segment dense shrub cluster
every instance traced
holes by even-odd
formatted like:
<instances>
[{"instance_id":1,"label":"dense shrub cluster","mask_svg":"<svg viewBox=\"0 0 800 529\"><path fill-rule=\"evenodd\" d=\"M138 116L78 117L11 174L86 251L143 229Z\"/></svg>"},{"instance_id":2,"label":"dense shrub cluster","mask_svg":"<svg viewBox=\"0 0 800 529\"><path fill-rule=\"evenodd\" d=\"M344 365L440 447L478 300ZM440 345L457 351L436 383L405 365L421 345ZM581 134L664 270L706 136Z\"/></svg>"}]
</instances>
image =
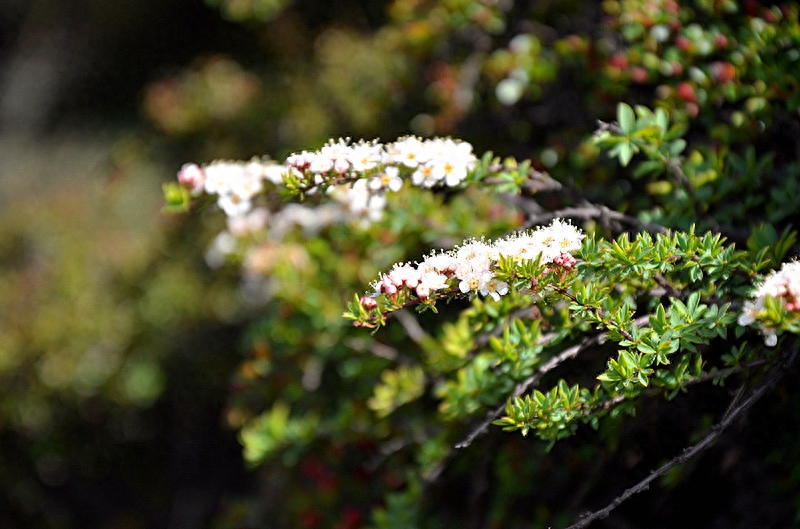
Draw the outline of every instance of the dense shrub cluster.
<instances>
[{"instance_id":1,"label":"dense shrub cluster","mask_svg":"<svg viewBox=\"0 0 800 529\"><path fill-rule=\"evenodd\" d=\"M662 475L664 490L691 490L697 475L679 473L678 464L703 451L789 371L798 349L797 268L792 262L765 280L764 276L793 255L798 175L798 86L794 71L800 62L798 7L746 2L604 1L601 13L580 3L392 2L386 23L368 36L376 54L396 54L402 105L384 112L411 111L407 127L420 135L453 134L504 154L523 153L525 161L439 147L434 155L422 147L429 141L468 146L467 142L409 137L392 144L338 140L273 161L225 162L231 174L250 173L260 181L235 208L200 184L216 177L220 163L184 166L178 182L164 186L169 207L178 211L213 202L228 214L228 225L213 245L225 262L241 264L245 289L260 293L264 312L248 336L253 352L243 366L229 416L240 430L245 457L278 481L286 478L285 503L271 514L282 523L311 526L435 527L445 525L495 527L584 525L611 513L611 507L577 523L579 513L640 491ZM662 517L664 527L682 519L666 501L627 512L636 525ZM773 523L787 523L796 513L788 488L777 494ZM366 104L382 97L337 85L332 99L351 97ZM714 499L719 521L735 510L729 499ZM678 413L684 426L670 430L667 413ZM743 327L757 322L764 338ZM653 437L641 429L653 417Z\"/></svg>"},{"instance_id":2,"label":"dense shrub cluster","mask_svg":"<svg viewBox=\"0 0 800 529\"><path fill-rule=\"evenodd\" d=\"M9 390L0 401L0 442L10 457L0 456L0 479L11 514L0 522L61 527L126 523L159 526L193 518L195 526L340 528L493 527L786 527L799 520L796 428L800 401L794 386L800 315L796 227L800 186L800 10L794 3L712 0L507 1L495 0L296 2L289 0L205 0L229 25L253 36L240 55L211 53L150 84L142 91L142 112L159 133L157 148L119 159L114 181L93 197L67 193L63 203L17 204L1 217L0 303L16 308L0 316L0 379ZM238 439L249 474L241 488L203 489L184 461L205 459L198 426L221 409L223 426ZM68 513L49 493L104 495L86 484L107 479L115 465L136 475L132 493L151 512L99 518ZM177 178L163 185L166 214L152 224L158 205L145 202L131 175L153 172L143 159L160 156L176 163ZM211 457L207 475L230 480L232 473ZM168 433L153 433L154 424L172 424Z\"/></svg>"}]
</instances>

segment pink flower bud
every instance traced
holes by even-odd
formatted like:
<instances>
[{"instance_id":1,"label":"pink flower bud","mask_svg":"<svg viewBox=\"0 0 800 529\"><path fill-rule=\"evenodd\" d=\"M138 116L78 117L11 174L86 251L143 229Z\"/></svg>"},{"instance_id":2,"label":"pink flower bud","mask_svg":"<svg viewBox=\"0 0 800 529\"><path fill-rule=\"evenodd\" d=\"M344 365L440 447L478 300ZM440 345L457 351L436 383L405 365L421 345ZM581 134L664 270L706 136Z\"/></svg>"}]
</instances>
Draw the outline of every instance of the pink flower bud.
<instances>
[{"instance_id":1,"label":"pink flower bud","mask_svg":"<svg viewBox=\"0 0 800 529\"><path fill-rule=\"evenodd\" d=\"M388 276L385 276L380 284L380 290L390 296L393 296L397 294L398 289Z\"/></svg>"},{"instance_id":2,"label":"pink flower bud","mask_svg":"<svg viewBox=\"0 0 800 529\"><path fill-rule=\"evenodd\" d=\"M201 168L195 164L185 164L178 173L177 177L180 184L187 188L193 192L198 194L202 192L205 181L205 175Z\"/></svg>"},{"instance_id":3,"label":"pink flower bud","mask_svg":"<svg viewBox=\"0 0 800 529\"><path fill-rule=\"evenodd\" d=\"M570 254L565 253L558 256L553 259L553 263L560 266L566 270L569 270L573 268L578 261Z\"/></svg>"},{"instance_id":4,"label":"pink flower bud","mask_svg":"<svg viewBox=\"0 0 800 529\"><path fill-rule=\"evenodd\" d=\"M360 298L360 302L363 307L368 310L372 310L376 308L377 306L377 301L374 299L368 296L363 296Z\"/></svg>"}]
</instances>

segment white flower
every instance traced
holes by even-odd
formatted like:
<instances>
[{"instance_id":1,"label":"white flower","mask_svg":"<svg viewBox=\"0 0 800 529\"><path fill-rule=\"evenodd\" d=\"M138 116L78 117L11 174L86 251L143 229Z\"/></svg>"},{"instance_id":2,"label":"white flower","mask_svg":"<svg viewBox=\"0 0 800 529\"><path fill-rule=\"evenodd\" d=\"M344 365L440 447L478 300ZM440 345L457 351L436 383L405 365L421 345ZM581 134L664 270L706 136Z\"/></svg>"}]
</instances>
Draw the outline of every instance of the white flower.
<instances>
[{"instance_id":1,"label":"white flower","mask_svg":"<svg viewBox=\"0 0 800 529\"><path fill-rule=\"evenodd\" d=\"M264 167L263 172L264 178L275 185L282 185L283 183L284 174L292 172L297 174L297 168L276 164L269 164Z\"/></svg>"},{"instance_id":2,"label":"white flower","mask_svg":"<svg viewBox=\"0 0 800 529\"><path fill-rule=\"evenodd\" d=\"M412 136L408 136L400 139L390 146L387 158L389 163L393 163L400 164L408 168L415 168L427 160L427 154L423 142L416 137Z\"/></svg>"},{"instance_id":3,"label":"white flower","mask_svg":"<svg viewBox=\"0 0 800 529\"><path fill-rule=\"evenodd\" d=\"M436 181L444 181L447 186L455 186L462 182L477 161L472 152L472 147L469 143L450 139L437 139L426 141L426 148L429 154L429 159L425 164L430 166Z\"/></svg>"},{"instance_id":4,"label":"white flower","mask_svg":"<svg viewBox=\"0 0 800 529\"><path fill-rule=\"evenodd\" d=\"M423 285L432 291L444 289L448 288L448 276L432 271L422 273L420 280L420 284Z\"/></svg>"},{"instance_id":5,"label":"white flower","mask_svg":"<svg viewBox=\"0 0 800 529\"><path fill-rule=\"evenodd\" d=\"M432 188L438 183L438 179L433 167L428 165L420 165L412 174L412 182L415 186L427 188Z\"/></svg>"},{"instance_id":6,"label":"white flower","mask_svg":"<svg viewBox=\"0 0 800 529\"><path fill-rule=\"evenodd\" d=\"M346 173L350 170L351 166L350 162L344 158L336 158L333 164L333 170L337 173L341 175Z\"/></svg>"},{"instance_id":7,"label":"white flower","mask_svg":"<svg viewBox=\"0 0 800 529\"><path fill-rule=\"evenodd\" d=\"M452 255L448 253L439 253L437 254L433 254L427 257L418 265L418 269L423 272L433 271L441 273L454 273L458 265L458 260Z\"/></svg>"},{"instance_id":8,"label":"white flower","mask_svg":"<svg viewBox=\"0 0 800 529\"><path fill-rule=\"evenodd\" d=\"M388 276L392 283L399 287L404 285L410 288L416 288L420 281L421 277L421 273L410 264L397 264L390 272Z\"/></svg>"},{"instance_id":9,"label":"white flower","mask_svg":"<svg viewBox=\"0 0 800 529\"><path fill-rule=\"evenodd\" d=\"M564 253L566 253L580 249L582 240L584 237L583 233L569 223L556 218L548 228L545 228L550 234L553 240L553 244Z\"/></svg>"},{"instance_id":10,"label":"white flower","mask_svg":"<svg viewBox=\"0 0 800 529\"><path fill-rule=\"evenodd\" d=\"M287 158L285 163L290 166L293 167L303 173L307 169L308 169L314 157L314 153L307 151L301 151L303 152L293 154L288 157Z\"/></svg>"},{"instance_id":11,"label":"white flower","mask_svg":"<svg viewBox=\"0 0 800 529\"><path fill-rule=\"evenodd\" d=\"M361 142L351 147L348 158L353 167L353 171L364 172L374 169L382 161L383 155L382 151L383 147L380 143L371 143Z\"/></svg>"},{"instance_id":12,"label":"white flower","mask_svg":"<svg viewBox=\"0 0 800 529\"><path fill-rule=\"evenodd\" d=\"M556 218L551 225L540 228L530 234L530 246L527 247L531 250L540 250L543 262L552 262L557 257L564 253L568 253L579 249L584 236L582 232L570 224Z\"/></svg>"},{"instance_id":13,"label":"white flower","mask_svg":"<svg viewBox=\"0 0 800 529\"><path fill-rule=\"evenodd\" d=\"M518 263L522 261L535 259L542 252L542 246L532 237L530 233L519 233L498 241L495 245L498 255L502 255L503 257L512 259Z\"/></svg>"},{"instance_id":14,"label":"white flower","mask_svg":"<svg viewBox=\"0 0 800 529\"><path fill-rule=\"evenodd\" d=\"M217 204L225 213L229 217L236 217L246 214L251 209L252 204L249 198L242 197L240 194L230 193L219 197Z\"/></svg>"},{"instance_id":15,"label":"white flower","mask_svg":"<svg viewBox=\"0 0 800 529\"><path fill-rule=\"evenodd\" d=\"M383 173L370 179L369 184L370 190L377 191L388 189L395 192L399 190L403 185L403 181L399 174L399 169L394 166L386 166Z\"/></svg>"},{"instance_id":16,"label":"white flower","mask_svg":"<svg viewBox=\"0 0 800 529\"><path fill-rule=\"evenodd\" d=\"M509 290L509 285L505 282L496 280L492 272L486 271L481 276L478 289L481 295L486 296L491 296L495 301L499 301L500 296L507 294Z\"/></svg>"},{"instance_id":17,"label":"white flower","mask_svg":"<svg viewBox=\"0 0 800 529\"><path fill-rule=\"evenodd\" d=\"M426 272L421 275L419 283L416 288L415 291L420 298L427 299L433 291L445 289L448 287L448 280L447 276L432 271L430 272Z\"/></svg>"},{"instance_id":18,"label":"white flower","mask_svg":"<svg viewBox=\"0 0 800 529\"><path fill-rule=\"evenodd\" d=\"M318 175L329 173L333 167L334 163L334 159L323 153L314 153L308 168L312 172Z\"/></svg>"},{"instance_id":19,"label":"white flower","mask_svg":"<svg viewBox=\"0 0 800 529\"><path fill-rule=\"evenodd\" d=\"M461 280L459 284L459 290L463 293L474 292L478 292L481 286L481 280L483 276L487 272L467 266L459 267L459 270L456 276Z\"/></svg>"},{"instance_id":20,"label":"white flower","mask_svg":"<svg viewBox=\"0 0 800 529\"><path fill-rule=\"evenodd\" d=\"M239 164L222 161L215 161L205 167L204 173L206 177L205 184L206 193L222 195L230 193L235 182L243 178L243 167Z\"/></svg>"},{"instance_id":21,"label":"white flower","mask_svg":"<svg viewBox=\"0 0 800 529\"><path fill-rule=\"evenodd\" d=\"M469 240L455 250L455 256L459 263L478 269L488 269L494 251L492 247L483 241Z\"/></svg>"},{"instance_id":22,"label":"white flower","mask_svg":"<svg viewBox=\"0 0 800 529\"><path fill-rule=\"evenodd\" d=\"M768 275L755 291L753 300L745 301L737 321L741 326L757 323L764 337L765 345L772 347L777 344L777 329L769 327L762 323L758 323L759 316L765 309L765 301L767 297L779 299L783 302L786 310L790 312L800 311L800 261L793 261L788 263L784 263L779 271L774 271Z\"/></svg>"}]
</instances>

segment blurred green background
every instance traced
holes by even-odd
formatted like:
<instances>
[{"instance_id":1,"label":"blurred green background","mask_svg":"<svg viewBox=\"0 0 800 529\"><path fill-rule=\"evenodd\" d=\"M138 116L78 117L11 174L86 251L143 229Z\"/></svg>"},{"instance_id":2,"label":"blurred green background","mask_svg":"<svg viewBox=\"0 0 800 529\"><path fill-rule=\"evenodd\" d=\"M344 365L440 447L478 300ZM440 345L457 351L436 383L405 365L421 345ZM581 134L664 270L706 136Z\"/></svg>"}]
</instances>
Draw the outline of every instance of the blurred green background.
<instances>
[{"instance_id":1,"label":"blurred green background","mask_svg":"<svg viewBox=\"0 0 800 529\"><path fill-rule=\"evenodd\" d=\"M185 142L172 142L146 119L142 106L148 84L180 71L197 56L252 49L255 40L240 27L223 21L216 10L192 1L11 1L0 7L0 371L0 528L116 527L202 527L214 516L224 495L249 487L234 432L220 420L230 374L237 364L236 329L242 322L235 279L209 273L203 264L201 242L181 242L182 220L162 215L160 185L191 148Z\"/></svg>"}]
</instances>

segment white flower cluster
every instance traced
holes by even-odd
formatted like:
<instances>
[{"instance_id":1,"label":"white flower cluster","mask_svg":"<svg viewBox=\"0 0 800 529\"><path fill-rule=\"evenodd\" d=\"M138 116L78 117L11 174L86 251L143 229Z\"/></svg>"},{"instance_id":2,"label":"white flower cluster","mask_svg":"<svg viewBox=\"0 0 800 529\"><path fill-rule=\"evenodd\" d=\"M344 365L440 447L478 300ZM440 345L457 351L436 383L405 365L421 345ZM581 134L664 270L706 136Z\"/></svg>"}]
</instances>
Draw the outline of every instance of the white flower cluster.
<instances>
[{"instance_id":1,"label":"white flower cluster","mask_svg":"<svg viewBox=\"0 0 800 529\"><path fill-rule=\"evenodd\" d=\"M217 267L237 248L236 239L269 227L269 238L280 241L293 226L301 226L308 236L331 224L359 221L366 224L380 220L387 203L386 191L398 192L405 180L410 180L412 185L430 188L438 185L455 186L461 183L478 162L469 143L447 138L421 139L407 135L388 145L376 141L351 143L346 139L331 140L318 151L304 151L290 155L283 165L267 160L253 159L247 162L215 161L202 167L192 163L184 165L178 173L178 181L195 196L204 193L217 196L217 206L227 214L228 230L220 235L209 250L207 261ZM332 201L315 207L291 203L276 213L255 205L254 200L265 188L265 181L277 186L283 185L287 173L310 183L309 195L322 183L331 184L326 192ZM350 183L337 183L344 178Z\"/></svg>"},{"instance_id":2,"label":"white flower cluster","mask_svg":"<svg viewBox=\"0 0 800 529\"><path fill-rule=\"evenodd\" d=\"M468 240L462 245L450 251L432 254L416 265L408 263L395 265L390 271L373 284L374 291L372 295L363 297L360 302L369 310L378 306L374 298L383 293L391 297L396 296L399 290L405 288L421 299L429 299L433 291L458 288L461 293L475 293L498 300L509 291L509 284L495 278L494 270L501 257L512 259L518 262L534 259L541 254L541 263L551 263L570 270L576 261L569 253L580 248L584 235L581 230L562 220L555 220L551 225L532 231L517 233L496 241Z\"/></svg>"},{"instance_id":3,"label":"white flower cluster","mask_svg":"<svg viewBox=\"0 0 800 529\"><path fill-rule=\"evenodd\" d=\"M248 162L216 161L201 168L197 165L192 163L184 165L178 173L178 181L190 190L195 197L204 192L218 197L217 204L229 217L238 217L247 214L253 207L252 201L264 188L265 180L277 185L283 183L283 175L287 168L270 162L254 159Z\"/></svg>"},{"instance_id":4,"label":"white flower cluster","mask_svg":"<svg viewBox=\"0 0 800 529\"><path fill-rule=\"evenodd\" d=\"M385 191L399 191L407 178L413 185L429 188L439 185L455 186L461 183L474 167L477 160L469 143L448 138L420 139L410 135L385 145L375 141L352 143L345 139L331 140L318 151L304 151L290 155L284 165L264 160L254 159L248 162L215 161L203 167L193 164L185 164L178 174L178 180L196 196L204 192L216 196L218 206L231 218L246 216L253 208L253 199L263 191L265 180L277 185L283 184L283 176L288 173L310 180L312 187L340 178L354 178L353 183L333 185L326 191L342 209L342 214L331 215L331 211L326 211L324 217L341 221L360 219L372 222L380 219L386 206ZM308 224L316 224L313 220L306 219Z\"/></svg>"},{"instance_id":5,"label":"white flower cluster","mask_svg":"<svg viewBox=\"0 0 800 529\"><path fill-rule=\"evenodd\" d=\"M408 136L386 145L376 142L359 142L352 145L347 139L331 140L317 152L304 151L289 156L286 161L287 165L314 179L314 184L320 184L329 179L357 174L375 174L369 181L368 188L374 191L385 189L397 190L401 187L404 177L409 177L414 185L429 188L439 185L456 186L464 180L477 161L469 143L448 138L438 138L423 140L413 136Z\"/></svg>"},{"instance_id":6,"label":"white flower cluster","mask_svg":"<svg viewBox=\"0 0 800 529\"><path fill-rule=\"evenodd\" d=\"M786 310L790 312L800 311L800 260L782 264L780 271L773 271L759 286L754 294L754 299L746 301L738 318L739 325L749 325L757 321L760 314L765 308L765 298L770 297L783 300ZM777 344L777 335L776 330L763 324L759 324L766 345L772 347Z\"/></svg>"}]
</instances>

